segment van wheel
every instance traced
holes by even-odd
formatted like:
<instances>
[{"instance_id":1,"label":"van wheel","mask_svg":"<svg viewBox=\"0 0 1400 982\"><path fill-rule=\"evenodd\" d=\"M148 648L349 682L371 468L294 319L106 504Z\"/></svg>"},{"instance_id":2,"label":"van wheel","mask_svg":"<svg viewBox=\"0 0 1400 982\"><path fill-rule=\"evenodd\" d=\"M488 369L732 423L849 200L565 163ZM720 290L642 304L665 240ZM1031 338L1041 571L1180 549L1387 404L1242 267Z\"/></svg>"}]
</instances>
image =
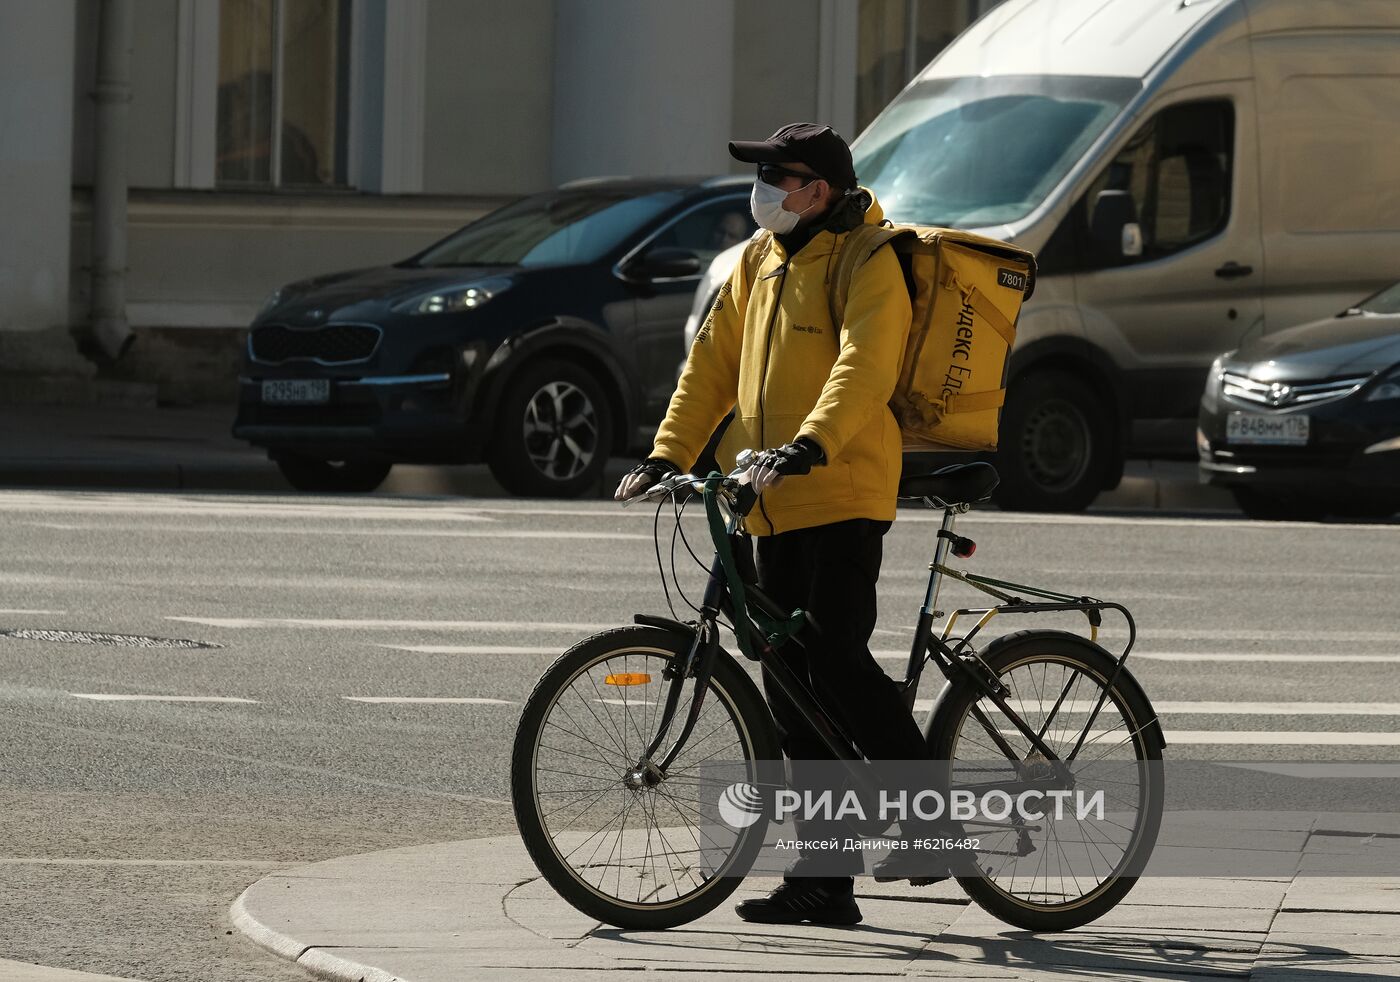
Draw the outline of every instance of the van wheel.
<instances>
[{"instance_id":1,"label":"van wheel","mask_svg":"<svg viewBox=\"0 0 1400 982\"><path fill-rule=\"evenodd\" d=\"M344 492L366 493L377 489L384 481L393 466L388 462L357 460L326 460L295 454L278 456L276 463L283 476L296 490L310 493Z\"/></svg>"},{"instance_id":2,"label":"van wheel","mask_svg":"<svg viewBox=\"0 0 1400 982\"><path fill-rule=\"evenodd\" d=\"M493 475L511 494L536 497L577 497L598 483L612 448L612 416L607 394L592 373L567 361L550 359L525 368L507 389L497 416L497 433L487 461Z\"/></svg>"},{"instance_id":3,"label":"van wheel","mask_svg":"<svg viewBox=\"0 0 1400 982\"><path fill-rule=\"evenodd\" d=\"M1231 489L1237 504L1247 517L1255 520L1274 521L1322 521L1328 510L1323 501L1285 491L1275 491L1243 486L1238 486Z\"/></svg>"},{"instance_id":4,"label":"van wheel","mask_svg":"<svg viewBox=\"0 0 1400 982\"><path fill-rule=\"evenodd\" d=\"M996 464L1001 480L993 501L1008 510L1068 512L1085 510L1102 488L1110 459L1110 411L1081 381L1062 371L1033 371L1015 380L1009 389L1001 420Z\"/></svg>"}]
</instances>

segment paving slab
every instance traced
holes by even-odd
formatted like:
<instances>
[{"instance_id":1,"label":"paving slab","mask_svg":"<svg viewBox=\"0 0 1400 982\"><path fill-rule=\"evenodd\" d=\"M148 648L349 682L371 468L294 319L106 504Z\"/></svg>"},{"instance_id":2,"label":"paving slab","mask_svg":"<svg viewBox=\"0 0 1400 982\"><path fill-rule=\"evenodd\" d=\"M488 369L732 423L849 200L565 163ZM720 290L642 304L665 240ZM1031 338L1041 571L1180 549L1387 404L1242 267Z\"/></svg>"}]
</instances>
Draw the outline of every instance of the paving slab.
<instances>
[{"instance_id":1,"label":"paving slab","mask_svg":"<svg viewBox=\"0 0 1400 982\"><path fill-rule=\"evenodd\" d=\"M1350 911L1383 914L1400 914L1400 878L1359 876L1346 878L1316 877L1299 877L1289 887L1283 899L1283 911L1305 910ZM1396 918L1396 926L1400 929L1400 918Z\"/></svg>"},{"instance_id":2,"label":"paving slab","mask_svg":"<svg viewBox=\"0 0 1400 982\"><path fill-rule=\"evenodd\" d=\"M1061 982L1072 979L1137 980L1247 978L1294 982L1307 978L1400 977L1399 881L1374 876L1351 879L1143 879L1124 903L1093 923L1071 932L1035 934L1011 927L970 904L954 880L926 888L859 881L857 895L866 921L853 928L753 925L738 919L733 903L766 892L776 881L753 877L706 918L669 931L622 931L577 913L540 879L517 837L509 836L388 850L271 874L251 886L234 905L233 922L253 940L327 979L422 982L561 979L576 982L625 972L650 981L799 976L805 979L913 977Z\"/></svg>"}]
</instances>

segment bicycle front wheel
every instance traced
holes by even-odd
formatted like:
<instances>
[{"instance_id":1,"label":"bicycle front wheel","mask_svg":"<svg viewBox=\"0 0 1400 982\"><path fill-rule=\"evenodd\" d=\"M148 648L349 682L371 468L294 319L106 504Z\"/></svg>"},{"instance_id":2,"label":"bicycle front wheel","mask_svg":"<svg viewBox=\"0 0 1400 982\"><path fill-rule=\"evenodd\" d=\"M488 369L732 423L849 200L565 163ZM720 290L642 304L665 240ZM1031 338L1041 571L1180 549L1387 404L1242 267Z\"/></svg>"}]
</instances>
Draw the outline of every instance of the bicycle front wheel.
<instances>
[{"instance_id":1,"label":"bicycle front wheel","mask_svg":"<svg viewBox=\"0 0 1400 982\"><path fill-rule=\"evenodd\" d=\"M735 890L761 845L768 818L760 803L759 761L781 759L770 712L752 680L729 655L718 653L693 732L668 770L638 781L637 772L663 759L698 694L694 679L687 680L668 736L650 762L643 755L655 735L670 686L667 669L687 653L694 637L639 625L608 631L579 642L546 671L525 705L514 744L511 771L513 808L524 843L541 874L566 901L589 916L621 928L658 929L684 924L712 910ZM702 768L736 761L745 785L733 800L751 824L738 827L714 820L720 788Z\"/></svg>"},{"instance_id":2,"label":"bicycle front wheel","mask_svg":"<svg viewBox=\"0 0 1400 982\"><path fill-rule=\"evenodd\" d=\"M1009 691L1007 702L1061 761L1068 758L1084 734L1081 748L1069 767L1081 786L1104 791L1104 815L1080 818L1073 807L1060 814L1047 809L1042 817L1028 822L1012 814L1008 822L989 829L968 827L967 834L979 838L978 875L960 875L959 883L982 908L1007 923L1032 931L1061 931L1079 927L1105 914L1126 896L1155 844L1162 815L1164 786L1154 712L1125 669L1115 681L1087 735L1088 717L1107 687L1116 659L1101 647L1079 636L1057 631L1024 631L995 640L980 655ZM936 759L950 762L953 784L1020 780L1049 766L1045 758L990 699L966 686L952 694L931 734L931 753ZM994 728L1011 748L1011 755L991 733Z\"/></svg>"}]
</instances>

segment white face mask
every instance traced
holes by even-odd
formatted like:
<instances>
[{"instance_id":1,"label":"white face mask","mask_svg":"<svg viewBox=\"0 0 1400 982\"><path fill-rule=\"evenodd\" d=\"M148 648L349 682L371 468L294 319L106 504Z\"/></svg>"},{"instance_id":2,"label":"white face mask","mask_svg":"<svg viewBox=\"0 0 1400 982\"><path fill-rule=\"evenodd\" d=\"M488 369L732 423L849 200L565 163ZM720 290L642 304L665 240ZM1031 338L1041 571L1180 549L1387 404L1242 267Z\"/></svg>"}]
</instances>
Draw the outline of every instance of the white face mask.
<instances>
[{"instance_id":1,"label":"white face mask","mask_svg":"<svg viewBox=\"0 0 1400 982\"><path fill-rule=\"evenodd\" d=\"M784 234L793 230L796 226L801 216L814 207L816 203L799 213L786 210L782 206L788 195L795 192L788 192L761 181L756 181L751 192L751 211L756 224L777 234ZM795 190L803 190L813 182L809 183Z\"/></svg>"}]
</instances>

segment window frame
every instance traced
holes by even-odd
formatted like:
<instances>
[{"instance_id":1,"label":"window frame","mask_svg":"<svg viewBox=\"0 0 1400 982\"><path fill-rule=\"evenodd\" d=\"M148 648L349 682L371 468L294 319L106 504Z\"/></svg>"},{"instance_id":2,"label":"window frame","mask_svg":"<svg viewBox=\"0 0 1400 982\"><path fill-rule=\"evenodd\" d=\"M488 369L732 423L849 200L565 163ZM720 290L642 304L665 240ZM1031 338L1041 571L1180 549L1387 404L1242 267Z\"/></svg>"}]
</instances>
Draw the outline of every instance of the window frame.
<instances>
[{"instance_id":1,"label":"window frame","mask_svg":"<svg viewBox=\"0 0 1400 982\"><path fill-rule=\"evenodd\" d=\"M1156 109L1147 121L1132 130L1125 140L1109 155L1077 198L1068 216L1050 237L1043 252L1054 252L1049 265L1056 271L1060 271L1060 249L1064 247L1068 225L1068 237L1074 244L1074 256L1069 264L1073 270L1087 272L1125 268L1165 259L1195 248L1221 236L1229 227L1235 208L1234 184L1238 154L1238 108L1233 99L1225 95L1213 95L1164 105ZM1134 257L1122 256L1119 261L1105 263L1096 258L1090 235L1090 197L1100 185L1106 173L1126 148L1136 142L1148 127L1152 127L1153 162L1149 184L1153 197L1151 204L1156 207L1159 185L1162 139L1160 123L1167 113L1187 107L1213 106L1223 107L1227 113L1229 145L1228 161L1223 188L1224 206L1221 216L1208 232L1165 249L1158 247L1155 240L1145 241L1142 254ZM1143 215L1139 212L1137 223L1141 228Z\"/></svg>"},{"instance_id":2,"label":"window frame","mask_svg":"<svg viewBox=\"0 0 1400 982\"><path fill-rule=\"evenodd\" d=\"M698 281L704 276L705 268L690 276L650 278L643 280L627 274L625 268L635 258L642 253L658 238L681 220L697 211L707 207L733 201L737 207L747 209L750 201L746 195L734 194L717 194L699 200L662 220L661 224L644 235L637 245L627 250L613 266L612 271L617 278L628 283L667 283L691 281Z\"/></svg>"}]
</instances>

